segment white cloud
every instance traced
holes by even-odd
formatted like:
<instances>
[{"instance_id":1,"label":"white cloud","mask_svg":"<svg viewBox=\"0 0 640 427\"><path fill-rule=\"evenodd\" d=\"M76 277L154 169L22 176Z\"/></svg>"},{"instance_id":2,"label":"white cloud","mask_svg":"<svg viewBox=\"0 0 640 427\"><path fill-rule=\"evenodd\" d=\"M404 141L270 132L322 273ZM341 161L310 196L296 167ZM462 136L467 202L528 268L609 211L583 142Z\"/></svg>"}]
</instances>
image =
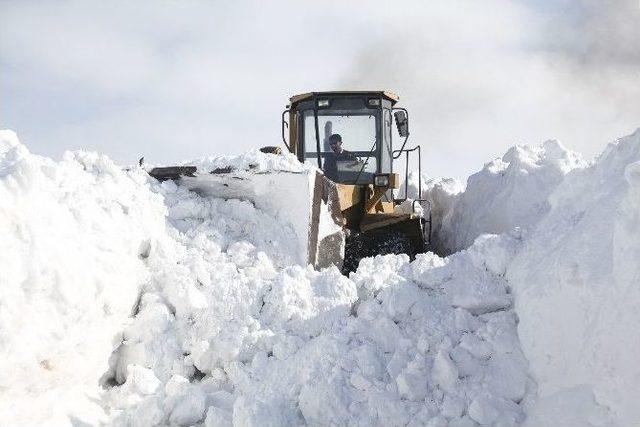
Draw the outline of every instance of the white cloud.
<instances>
[{"instance_id":1,"label":"white cloud","mask_svg":"<svg viewBox=\"0 0 640 427\"><path fill-rule=\"evenodd\" d=\"M235 152L279 142L281 112L290 94L312 90L355 88L383 88L397 91L411 112L412 140L422 143L428 154L424 164L431 173L464 175L515 142L535 142L556 136L572 147L594 155L606 141L640 126L640 95L626 60L628 49L620 48L607 55L636 29L626 25L629 13L585 13L602 7L588 2L573 15L561 15L559 6L541 9L534 3L493 0L482 2L462 0L421 2L222 2L4 2L0 6L0 126L14 127L36 152L58 156L64 149L85 147L108 153L120 161L134 162L141 153L152 161L163 162L203 155ZM603 41L586 30L592 28L606 29L615 22L615 34ZM575 27L571 32L561 25L571 19ZM581 33L591 34L587 42L579 42Z\"/></svg>"}]
</instances>

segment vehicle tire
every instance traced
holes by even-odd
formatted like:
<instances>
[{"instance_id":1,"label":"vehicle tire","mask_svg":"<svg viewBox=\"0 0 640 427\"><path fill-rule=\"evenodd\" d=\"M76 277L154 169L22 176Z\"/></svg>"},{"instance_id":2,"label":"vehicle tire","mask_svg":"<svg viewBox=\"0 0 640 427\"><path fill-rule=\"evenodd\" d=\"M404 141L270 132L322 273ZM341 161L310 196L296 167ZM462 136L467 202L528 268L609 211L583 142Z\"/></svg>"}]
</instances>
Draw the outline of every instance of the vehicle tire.
<instances>
[{"instance_id":1,"label":"vehicle tire","mask_svg":"<svg viewBox=\"0 0 640 427\"><path fill-rule=\"evenodd\" d=\"M353 233L346 238L345 257L343 265L343 273L346 274L356 270L362 258L371 257L378 255L395 254L407 254L413 259L415 255L413 252L410 239L404 233L385 231L387 232L367 233Z\"/></svg>"}]
</instances>

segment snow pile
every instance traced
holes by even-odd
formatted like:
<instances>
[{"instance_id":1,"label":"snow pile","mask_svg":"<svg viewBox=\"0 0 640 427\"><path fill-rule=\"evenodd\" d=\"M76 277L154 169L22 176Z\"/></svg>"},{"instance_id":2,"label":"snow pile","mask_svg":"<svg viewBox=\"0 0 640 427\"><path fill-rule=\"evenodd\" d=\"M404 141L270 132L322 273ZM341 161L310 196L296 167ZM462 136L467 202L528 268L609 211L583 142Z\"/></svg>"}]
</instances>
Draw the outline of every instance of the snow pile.
<instances>
[{"instance_id":1,"label":"snow pile","mask_svg":"<svg viewBox=\"0 0 640 427\"><path fill-rule=\"evenodd\" d=\"M549 198L550 210L533 228L519 253L509 267L507 277L515 292L521 340L538 383L540 395L556 407L565 404L571 408L577 398L584 399L583 411L592 403L587 421L592 425L606 425L597 403L610 409L612 418L623 426L635 425L640 418L640 396L638 355L640 351L640 261L640 130L609 145L593 166L571 172Z\"/></svg>"},{"instance_id":2,"label":"snow pile","mask_svg":"<svg viewBox=\"0 0 640 427\"><path fill-rule=\"evenodd\" d=\"M0 131L0 358L2 362L0 373L0 414L0 424L9 425L31 424L61 424L70 417L91 418L103 410L90 399L98 399L100 374L108 367L106 357L117 345L115 341L138 298L138 285L147 279L148 271L138 257L141 244L150 237L164 232L164 205L160 197L141 187L147 178L141 172L124 172L105 157L86 153L67 154L60 163L31 154L20 144L12 131Z\"/></svg>"},{"instance_id":3,"label":"snow pile","mask_svg":"<svg viewBox=\"0 0 640 427\"><path fill-rule=\"evenodd\" d=\"M461 182L454 178L434 178L430 179L423 176L422 180L423 198L428 200L420 205L416 204L416 208L421 205L423 215L430 210L431 216L431 250L441 255L446 255L452 252L448 246L450 238L449 233L450 229L447 227L450 223L450 219L456 203L465 190L465 185ZM418 194L418 173L409 173L407 196L411 197L400 206L406 214L412 211L413 205L412 198L416 198ZM405 193L404 182L399 190L399 194L403 196Z\"/></svg>"},{"instance_id":4,"label":"snow pile","mask_svg":"<svg viewBox=\"0 0 640 427\"><path fill-rule=\"evenodd\" d=\"M602 155L589 165L554 141L535 147L514 147L501 159L490 163L480 172L470 177L464 191L442 180L425 181L430 199L445 201L436 212L436 247L450 251L469 246L476 237L485 233L497 233L522 228L523 237L506 269L505 279L514 293L519 321L518 330L524 352L531 365L531 373L537 383L539 400L530 406L528 425L596 426L613 425L634 425L640 417L640 410L636 403L640 398L638 355L640 351L640 317L636 314L640 299L640 152L640 130L609 145Z\"/></svg>"},{"instance_id":5,"label":"snow pile","mask_svg":"<svg viewBox=\"0 0 640 427\"><path fill-rule=\"evenodd\" d=\"M548 197L563 180L566 174L575 169L585 168L588 164L579 155L564 148L558 141L551 140L535 146L513 146L502 157L486 164L481 171L469 177L464 191L461 184L451 179L439 179L423 181L424 195L434 207L433 216L433 236L437 252L447 254L469 247L478 236L484 233L500 234L516 227L528 227L537 223L549 210ZM417 177L413 177L409 194L416 194Z\"/></svg>"},{"instance_id":6,"label":"snow pile","mask_svg":"<svg viewBox=\"0 0 640 427\"><path fill-rule=\"evenodd\" d=\"M525 418L521 403L527 391L527 363L519 348L514 311L503 276L511 238L490 238L472 250L444 259L428 253L409 265L407 256L388 256L365 260L350 280L342 276L335 267L320 272L296 266L278 270L270 261L273 257L259 250L260 244L251 233L227 247L216 240L214 218L207 217L175 242L165 242L152 248L146 261L153 273L152 285L143 296L138 315L124 334L125 340L114 358L115 381L124 384L111 390L109 398L115 425L173 424L186 425L204 421L206 425L294 425L363 424L370 425L427 424L475 425L473 421L484 424L516 425Z\"/></svg>"},{"instance_id":7,"label":"snow pile","mask_svg":"<svg viewBox=\"0 0 640 427\"><path fill-rule=\"evenodd\" d=\"M130 346L134 329L124 327L138 311L149 319L140 332L157 343L161 322L147 313L154 289L172 317L204 307L206 300L199 288L214 289L216 298L227 304L232 297L240 308L247 298L237 280L255 280L276 275L283 267L299 262L298 238L292 227L257 209L249 202L201 197L169 181L160 184L138 168L124 171L105 157L90 153L67 153L59 163L29 153L12 131L0 133L0 242L0 344L4 368L0 377L0 423L27 425L50 423L58 425L78 421L96 424L107 419L101 399L102 387L114 384L134 368L118 362L140 358L141 347ZM281 169L292 163L289 156L270 156L258 152L224 160L224 164L259 165L253 169L273 167ZM171 347L173 341L169 338L158 345L178 353L156 351L160 366L171 371L175 368L160 363L179 364L184 357L182 347ZM217 271L214 280L209 275L206 265ZM220 322L219 330L224 336L225 324Z\"/></svg>"},{"instance_id":8,"label":"snow pile","mask_svg":"<svg viewBox=\"0 0 640 427\"><path fill-rule=\"evenodd\" d=\"M244 170L250 170L253 172L271 172L275 171L298 172L303 172L314 171L317 169L308 164L299 162L296 155L286 151L277 156L264 153L256 149L247 152L240 156L214 156L183 162L181 164L195 166L199 173L207 174L212 171L217 170L232 169L241 171Z\"/></svg>"}]
</instances>

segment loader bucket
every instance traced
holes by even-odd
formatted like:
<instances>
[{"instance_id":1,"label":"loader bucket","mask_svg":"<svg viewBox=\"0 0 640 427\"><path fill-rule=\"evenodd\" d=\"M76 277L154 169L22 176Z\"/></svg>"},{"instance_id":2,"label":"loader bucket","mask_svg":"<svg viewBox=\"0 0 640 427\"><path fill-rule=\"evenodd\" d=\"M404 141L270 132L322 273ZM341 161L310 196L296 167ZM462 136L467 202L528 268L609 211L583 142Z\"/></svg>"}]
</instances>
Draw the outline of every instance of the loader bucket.
<instances>
[{"instance_id":1,"label":"loader bucket","mask_svg":"<svg viewBox=\"0 0 640 427\"><path fill-rule=\"evenodd\" d=\"M296 172L280 171L257 171L228 168L218 169L208 173L197 172L193 167L169 167L165 168L155 168L148 173L160 180L171 179L197 193L206 197L243 200L251 202L255 207L275 217L284 224L292 228L297 238L297 262L301 265L311 264L315 269L334 265L341 269L344 258L345 236L342 226L343 220L336 205L335 186L331 185L321 172L313 171Z\"/></svg>"}]
</instances>

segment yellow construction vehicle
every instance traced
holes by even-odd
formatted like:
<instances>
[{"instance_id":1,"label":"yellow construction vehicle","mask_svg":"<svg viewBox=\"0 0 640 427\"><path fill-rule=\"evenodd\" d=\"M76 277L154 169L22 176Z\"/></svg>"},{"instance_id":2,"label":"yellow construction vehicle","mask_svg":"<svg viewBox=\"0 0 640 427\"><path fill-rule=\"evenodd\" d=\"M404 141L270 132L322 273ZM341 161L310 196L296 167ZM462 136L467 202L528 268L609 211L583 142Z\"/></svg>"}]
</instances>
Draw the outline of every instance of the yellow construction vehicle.
<instances>
[{"instance_id":1,"label":"yellow construction vehicle","mask_svg":"<svg viewBox=\"0 0 640 427\"><path fill-rule=\"evenodd\" d=\"M334 264L347 273L356 269L361 258L387 253L407 253L411 258L428 248L431 228L430 207L421 197L422 191L418 179L418 192L407 213L408 177L410 156L415 154L420 177L420 145L406 149L409 132L409 117L406 109L395 107L399 97L387 91L335 91L307 93L293 96L282 116L282 137L284 146L302 162L316 166L314 174L284 172L258 173L230 168L212 171L200 171L191 166L155 168L148 173L158 179L173 179L193 190L209 196L249 200L258 207L289 222L300 239L301 263L308 263L318 267ZM400 186L400 176L393 163L401 157L404 162L404 193L401 198L396 194ZM265 147L261 151L277 154L281 150L277 147ZM288 207L303 205L305 214L301 215ZM399 138L394 138L394 121ZM427 208L416 210L417 203ZM404 211L398 208L403 203Z\"/></svg>"}]
</instances>

